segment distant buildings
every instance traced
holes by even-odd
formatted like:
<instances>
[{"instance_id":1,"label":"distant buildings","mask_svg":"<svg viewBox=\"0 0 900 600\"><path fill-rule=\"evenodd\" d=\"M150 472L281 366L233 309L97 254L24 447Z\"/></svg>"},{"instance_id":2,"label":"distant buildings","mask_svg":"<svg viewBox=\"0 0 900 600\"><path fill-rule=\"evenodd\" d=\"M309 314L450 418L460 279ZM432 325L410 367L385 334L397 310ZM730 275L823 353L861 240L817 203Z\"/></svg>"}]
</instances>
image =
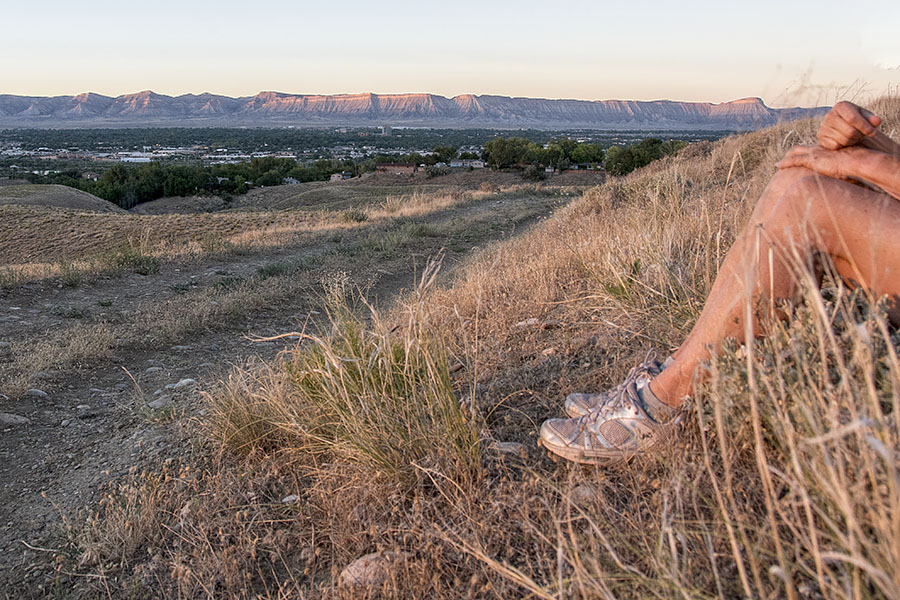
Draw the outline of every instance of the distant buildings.
<instances>
[{"instance_id":1,"label":"distant buildings","mask_svg":"<svg viewBox=\"0 0 900 600\"><path fill-rule=\"evenodd\" d=\"M482 169L486 167L485 161L478 159L452 159L449 164L449 168L463 168Z\"/></svg>"},{"instance_id":2,"label":"distant buildings","mask_svg":"<svg viewBox=\"0 0 900 600\"><path fill-rule=\"evenodd\" d=\"M131 163L149 163L155 156L149 152L119 152L118 155L120 162Z\"/></svg>"}]
</instances>

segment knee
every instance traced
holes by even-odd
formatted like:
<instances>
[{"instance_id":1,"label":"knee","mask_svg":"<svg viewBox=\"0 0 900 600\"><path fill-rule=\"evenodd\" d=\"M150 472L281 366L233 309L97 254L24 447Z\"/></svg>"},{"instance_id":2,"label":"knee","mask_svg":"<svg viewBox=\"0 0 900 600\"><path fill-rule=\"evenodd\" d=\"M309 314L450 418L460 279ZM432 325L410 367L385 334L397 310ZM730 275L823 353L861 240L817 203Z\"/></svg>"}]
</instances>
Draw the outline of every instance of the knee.
<instances>
[{"instance_id":1,"label":"knee","mask_svg":"<svg viewBox=\"0 0 900 600\"><path fill-rule=\"evenodd\" d=\"M806 176L797 179L785 194L785 199L793 218L798 219L818 221L819 217L825 208L826 188L828 178L816 173L811 173Z\"/></svg>"},{"instance_id":2,"label":"knee","mask_svg":"<svg viewBox=\"0 0 900 600\"><path fill-rule=\"evenodd\" d=\"M821 176L814 174L808 174L794 179L781 195L774 200L765 213L758 215L755 225L763 230L767 239L773 244L806 247L820 247L824 240L829 239L832 231L831 220L827 218L826 197Z\"/></svg>"},{"instance_id":3,"label":"knee","mask_svg":"<svg viewBox=\"0 0 900 600\"><path fill-rule=\"evenodd\" d=\"M773 209L787 197L797 194L796 188L799 183L815 175L814 171L804 168L779 169L769 182L764 192L758 201L754 209L754 220L760 222L768 218Z\"/></svg>"}]
</instances>

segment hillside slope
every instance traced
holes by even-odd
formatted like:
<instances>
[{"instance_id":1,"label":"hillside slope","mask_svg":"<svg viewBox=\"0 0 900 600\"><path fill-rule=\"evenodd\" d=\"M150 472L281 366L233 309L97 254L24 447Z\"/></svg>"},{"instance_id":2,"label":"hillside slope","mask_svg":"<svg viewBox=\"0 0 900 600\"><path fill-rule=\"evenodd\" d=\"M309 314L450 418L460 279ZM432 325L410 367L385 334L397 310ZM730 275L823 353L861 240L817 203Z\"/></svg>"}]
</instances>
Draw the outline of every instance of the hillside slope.
<instances>
[{"instance_id":1,"label":"hillside slope","mask_svg":"<svg viewBox=\"0 0 900 600\"><path fill-rule=\"evenodd\" d=\"M69 187L60 185L18 185L0 187L0 207L9 205L50 207L66 209L76 211L86 211L102 213L126 213L123 209L108 201L97 197L89 193Z\"/></svg>"}]
</instances>

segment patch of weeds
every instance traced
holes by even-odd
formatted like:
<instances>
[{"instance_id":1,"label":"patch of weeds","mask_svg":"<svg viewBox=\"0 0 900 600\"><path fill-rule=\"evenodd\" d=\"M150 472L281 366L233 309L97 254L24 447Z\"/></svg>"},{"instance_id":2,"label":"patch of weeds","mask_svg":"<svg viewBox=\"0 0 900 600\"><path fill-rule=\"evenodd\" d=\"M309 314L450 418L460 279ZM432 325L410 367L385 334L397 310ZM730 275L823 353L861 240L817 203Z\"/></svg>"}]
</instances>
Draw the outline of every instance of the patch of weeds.
<instances>
[{"instance_id":1,"label":"patch of weeds","mask_svg":"<svg viewBox=\"0 0 900 600\"><path fill-rule=\"evenodd\" d=\"M273 262L258 268L256 274L262 279L266 279L291 273L297 268L296 264L290 262L281 261L277 262Z\"/></svg>"},{"instance_id":2,"label":"patch of weeds","mask_svg":"<svg viewBox=\"0 0 900 600\"><path fill-rule=\"evenodd\" d=\"M57 312L58 316L69 319L81 319L87 316L87 312L80 308L75 306L72 306L62 309Z\"/></svg>"},{"instance_id":3,"label":"patch of weeds","mask_svg":"<svg viewBox=\"0 0 900 600\"><path fill-rule=\"evenodd\" d=\"M70 261L66 259L62 259L58 264L62 284L66 287L77 287L81 282L83 277L81 271Z\"/></svg>"},{"instance_id":4,"label":"patch of weeds","mask_svg":"<svg viewBox=\"0 0 900 600\"><path fill-rule=\"evenodd\" d=\"M636 259L629 265L625 265L629 272L623 276L619 276L618 281L614 282L603 282L603 286L606 292L618 300L622 301L626 301L630 300L635 292L636 284L638 282L641 271L641 263L640 259Z\"/></svg>"},{"instance_id":5,"label":"patch of weeds","mask_svg":"<svg viewBox=\"0 0 900 600\"><path fill-rule=\"evenodd\" d=\"M226 276L222 276L214 285L215 288L222 291L229 290L234 288L241 284L244 280L244 278L237 276L228 275Z\"/></svg>"},{"instance_id":6,"label":"patch of weeds","mask_svg":"<svg viewBox=\"0 0 900 600\"><path fill-rule=\"evenodd\" d=\"M223 251L225 247L225 242L219 235L213 234L209 234L200 238L199 243L202 252L209 254L219 253Z\"/></svg>"},{"instance_id":7,"label":"patch of weeds","mask_svg":"<svg viewBox=\"0 0 900 600\"><path fill-rule=\"evenodd\" d=\"M250 394L255 400L247 402L246 387L238 379L218 393L209 396L219 431L231 446L245 452L256 447L266 449L287 447L302 448L314 452L330 452L350 463L406 486L414 485L423 469L443 480L457 482L470 481L480 471L482 463L478 421L461 406L453 391L446 342L429 325L422 304L411 305L405 327L392 327L371 307L363 315L357 310L366 300L338 276L326 283L326 321L320 329L332 333L324 338L309 338L310 344L294 352L283 373L275 374L278 381ZM423 277L419 296L433 280L433 267Z\"/></svg>"},{"instance_id":8,"label":"patch of weeds","mask_svg":"<svg viewBox=\"0 0 900 600\"><path fill-rule=\"evenodd\" d=\"M250 244L246 242L235 242L216 234L212 234L202 237L199 242L201 251L207 254L219 254L246 255L250 254L252 248Z\"/></svg>"},{"instance_id":9,"label":"patch of weeds","mask_svg":"<svg viewBox=\"0 0 900 600\"><path fill-rule=\"evenodd\" d=\"M361 249L360 243L350 243L348 244L340 244L334 251L339 255L349 257L353 257L359 254Z\"/></svg>"},{"instance_id":10,"label":"patch of weeds","mask_svg":"<svg viewBox=\"0 0 900 600\"><path fill-rule=\"evenodd\" d=\"M368 220L368 216L365 211L357 207L353 207L344 210L339 213L339 218L342 222L353 223L360 223Z\"/></svg>"},{"instance_id":11,"label":"patch of weeds","mask_svg":"<svg viewBox=\"0 0 900 600\"><path fill-rule=\"evenodd\" d=\"M113 303L111 299L103 298L105 299L99 299L97 300L97 304L102 307L108 307L112 306L112 302Z\"/></svg>"},{"instance_id":12,"label":"patch of weeds","mask_svg":"<svg viewBox=\"0 0 900 600\"><path fill-rule=\"evenodd\" d=\"M236 242L226 239L223 245L223 250L227 253L239 256L245 256L251 254L252 250L252 246L247 242Z\"/></svg>"},{"instance_id":13,"label":"patch of weeds","mask_svg":"<svg viewBox=\"0 0 900 600\"><path fill-rule=\"evenodd\" d=\"M14 269L10 267L2 267L0 270L0 288L6 288L13 287L22 283L24 279L22 272L19 270Z\"/></svg>"},{"instance_id":14,"label":"patch of weeds","mask_svg":"<svg viewBox=\"0 0 900 600\"><path fill-rule=\"evenodd\" d=\"M154 256L144 252L139 248L133 245L126 245L112 252L106 254L100 257L100 262L108 268L117 270L128 269L138 274L147 276L158 272L160 268L160 262L158 258Z\"/></svg>"},{"instance_id":15,"label":"patch of weeds","mask_svg":"<svg viewBox=\"0 0 900 600\"><path fill-rule=\"evenodd\" d=\"M403 235L411 238L432 237L439 237L442 235L439 229L434 225L420 221L406 220L395 219L397 226L397 231Z\"/></svg>"},{"instance_id":16,"label":"patch of weeds","mask_svg":"<svg viewBox=\"0 0 900 600\"><path fill-rule=\"evenodd\" d=\"M411 240L411 235L401 227L397 229L376 233L372 233L359 243L359 249L364 252L376 254L385 258L390 258L394 252Z\"/></svg>"},{"instance_id":17,"label":"patch of weeds","mask_svg":"<svg viewBox=\"0 0 900 600\"><path fill-rule=\"evenodd\" d=\"M197 285L192 282L179 282L170 285L169 289L173 291L174 293L179 295L188 293L192 289Z\"/></svg>"}]
</instances>

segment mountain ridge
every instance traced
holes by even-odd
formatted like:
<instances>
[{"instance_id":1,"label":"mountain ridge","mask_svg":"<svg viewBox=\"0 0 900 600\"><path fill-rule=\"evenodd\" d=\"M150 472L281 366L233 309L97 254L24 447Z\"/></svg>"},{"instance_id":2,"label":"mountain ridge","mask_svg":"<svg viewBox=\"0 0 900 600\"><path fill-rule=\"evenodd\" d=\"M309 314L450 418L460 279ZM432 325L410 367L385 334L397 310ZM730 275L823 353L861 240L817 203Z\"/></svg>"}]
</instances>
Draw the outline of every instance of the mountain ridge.
<instances>
[{"instance_id":1,"label":"mountain ridge","mask_svg":"<svg viewBox=\"0 0 900 600\"><path fill-rule=\"evenodd\" d=\"M70 96L25 96L0 94L0 127L22 128L27 127L244 126L300 126L373 125L520 128L669 129L715 129L748 130L768 126L781 121L816 116L827 111L828 107L800 108L770 108L760 98L752 97L716 104L705 102L553 99L467 94L448 97L427 93L388 94L292 94L265 90L253 96L233 97L209 93L170 96L144 90L114 97L88 92Z\"/></svg>"}]
</instances>

